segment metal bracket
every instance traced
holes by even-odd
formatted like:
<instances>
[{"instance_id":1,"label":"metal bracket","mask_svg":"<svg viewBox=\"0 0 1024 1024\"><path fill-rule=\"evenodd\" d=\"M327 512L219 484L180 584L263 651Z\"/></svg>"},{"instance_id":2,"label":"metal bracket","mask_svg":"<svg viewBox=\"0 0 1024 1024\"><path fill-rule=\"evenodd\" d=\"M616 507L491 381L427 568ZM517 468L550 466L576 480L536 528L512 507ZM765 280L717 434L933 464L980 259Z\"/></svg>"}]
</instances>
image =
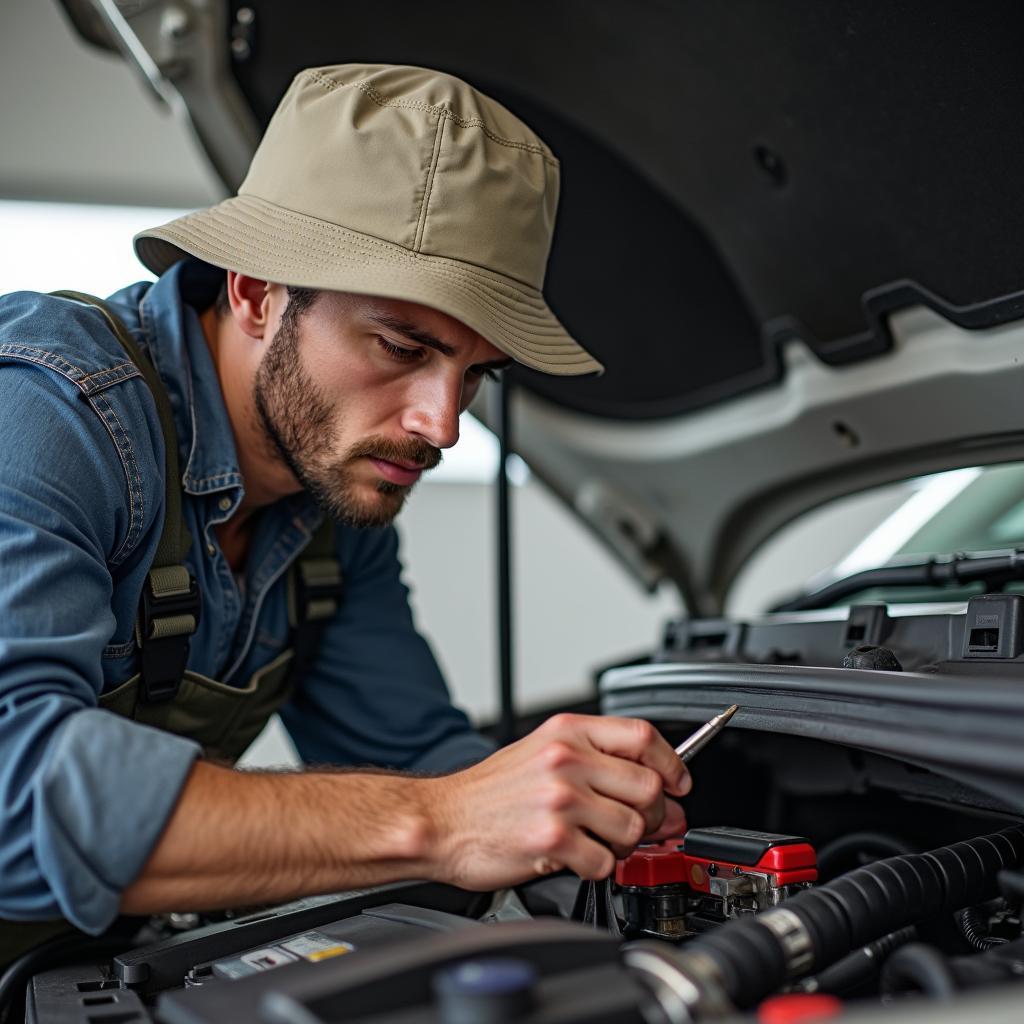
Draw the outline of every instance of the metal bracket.
<instances>
[{"instance_id":1,"label":"metal bracket","mask_svg":"<svg viewBox=\"0 0 1024 1024\"><path fill-rule=\"evenodd\" d=\"M91 5L111 41L144 80L157 100L190 128L227 190L234 192L243 179L260 137L260 127L230 72L227 0L91 0Z\"/></svg>"}]
</instances>

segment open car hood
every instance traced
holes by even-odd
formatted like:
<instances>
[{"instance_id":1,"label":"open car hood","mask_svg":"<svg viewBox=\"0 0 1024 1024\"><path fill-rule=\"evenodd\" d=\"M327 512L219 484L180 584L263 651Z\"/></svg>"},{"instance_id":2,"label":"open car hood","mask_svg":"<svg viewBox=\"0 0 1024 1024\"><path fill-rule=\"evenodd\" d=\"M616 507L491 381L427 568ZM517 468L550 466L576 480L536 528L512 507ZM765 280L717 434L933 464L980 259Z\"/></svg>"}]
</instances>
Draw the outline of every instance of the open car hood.
<instances>
[{"instance_id":1,"label":"open car hood","mask_svg":"<svg viewBox=\"0 0 1024 1024\"><path fill-rule=\"evenodd\" d=\"M538 130L563 161L563 199L546 291L563 321L608 368L603 378L568 380L515 372L514 444L534 469L648 586L672 578L693 611L714 615L734 574L757 545L791 518L835 496L915 474L1024 457L1019 399L1024 383L1024 300L1018 241L1024 234L1023 66L1024 8L1010 2L987 4L984 14L922 2L768 5L757 2L593 4L580 0L495 6L452 0L441 11L401 1L387 9L313 3L62 0L85 38L126 55L166 103L189 121L228 189L238 184L259 133L295 70L354 59L425 65L456 73L501 100ZM495 413L486 395L478 413L491 422Z\"/></svg>"}]
</instances>

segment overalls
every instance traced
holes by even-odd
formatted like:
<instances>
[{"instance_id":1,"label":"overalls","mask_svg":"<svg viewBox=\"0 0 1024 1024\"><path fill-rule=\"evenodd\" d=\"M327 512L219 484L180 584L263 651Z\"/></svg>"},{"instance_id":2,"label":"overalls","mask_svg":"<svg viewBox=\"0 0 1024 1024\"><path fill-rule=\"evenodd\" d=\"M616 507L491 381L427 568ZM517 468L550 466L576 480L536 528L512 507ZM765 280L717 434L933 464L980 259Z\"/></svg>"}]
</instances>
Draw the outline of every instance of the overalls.
<instances>
[{"instance_id":1,"label":"overalls","mask_svg":"<svg viewBox=\"0 0 1024 1024\"><path fill-rule=\"evenodd\" d=\"M138 652L138 671L129 680L98 697L99 707L149 726L195 740L202 746L205 758L234 763L259 734L275 711L287 701L295 682L313 662L323 626L335 614L341 595L341 574L336 552L334 523L328 516L287 574L290 646L252 676L245 687L230 686L186 669L190 636L195 632L201 612L201 596L184 560L191 538L181 514L181 494L177 439L169 399L155 370L114 312L101 299L75 292L57 292L58 296L98 307L102 311L117 338L144 377L154 397L165 444L165 519L154 562L147 576L136 619L135 635ZM0 974L9 962L48 939L74 930L66 920L23 923L0 920Z\"/></svg>"}]
</instances>

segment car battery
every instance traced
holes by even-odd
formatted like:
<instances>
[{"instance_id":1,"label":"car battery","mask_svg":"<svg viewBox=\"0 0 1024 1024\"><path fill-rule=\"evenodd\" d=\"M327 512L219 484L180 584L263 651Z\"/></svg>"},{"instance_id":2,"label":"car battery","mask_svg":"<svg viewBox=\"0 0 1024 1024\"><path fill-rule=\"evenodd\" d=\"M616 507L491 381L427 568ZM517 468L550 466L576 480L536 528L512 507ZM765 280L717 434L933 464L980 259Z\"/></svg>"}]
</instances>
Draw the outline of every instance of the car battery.
<instances>
[{"instance_id":1,"label":"car battery","mask_svg":"<svg viewBox=\"0 0 1024 1024\"><path fill-rule=\"evenodd\" d=\"M678 941L730 918L767 909L817 881L816 853L808 841L801 837L720 826L690 829L684 836L644 846L617 865L615 878L621 892L627 932Z\"/></svg>"}]
</instances>

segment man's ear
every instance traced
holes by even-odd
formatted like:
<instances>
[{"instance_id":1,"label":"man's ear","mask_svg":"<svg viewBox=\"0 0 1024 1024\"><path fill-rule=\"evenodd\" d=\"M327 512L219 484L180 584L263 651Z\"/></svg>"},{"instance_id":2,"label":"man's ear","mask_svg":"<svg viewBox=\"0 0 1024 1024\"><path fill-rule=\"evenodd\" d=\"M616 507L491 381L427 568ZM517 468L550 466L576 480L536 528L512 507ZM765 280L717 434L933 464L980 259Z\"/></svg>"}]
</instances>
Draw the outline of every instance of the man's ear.
<instances>
[{"instance_id":1,"label":"man's ear","mask_svg":"<svg viewBox=\"0 0 1024 1024\"><path fill-rule=\"evenodd\" d=\"M226 276L227 296L233 318L243 332L253 338L262 338L267 331L269 312L269 282L228 270Z\"/></svg>"}]
</instances>

